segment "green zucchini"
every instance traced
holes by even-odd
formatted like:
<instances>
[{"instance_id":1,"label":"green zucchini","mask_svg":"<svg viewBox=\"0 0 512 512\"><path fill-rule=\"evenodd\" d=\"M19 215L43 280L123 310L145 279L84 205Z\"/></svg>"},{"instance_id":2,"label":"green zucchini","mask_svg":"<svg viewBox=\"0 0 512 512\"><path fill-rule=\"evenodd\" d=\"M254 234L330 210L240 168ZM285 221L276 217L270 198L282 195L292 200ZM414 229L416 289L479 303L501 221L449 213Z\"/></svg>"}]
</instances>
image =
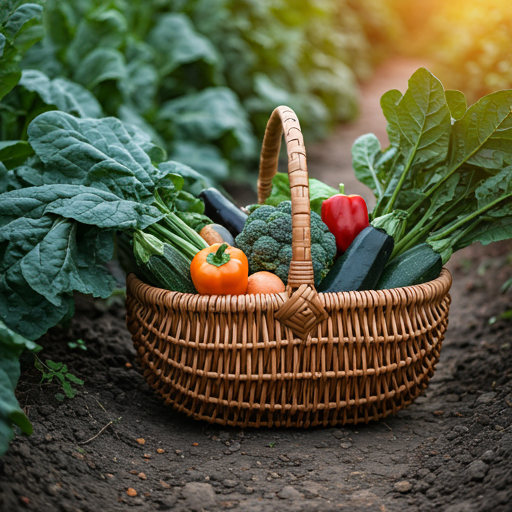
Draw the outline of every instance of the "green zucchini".
<instances>
[{"instance_id":1,"label":"green zucchini","mask_svg":"<svg viewBox=\"0 0 512 512\"><path fill-rule=\"evenodd\" d=\"M318 288L319 292L336 292L374 289L394 248L394 239L379 229L369 226L362 230L357 236L347 250L334 264L327 275L321 282Z\"/></svg>"},{"instance_id":2,"label":"green zucchini","mask_svg":"<svg viewBox=\"0 0 512 512\"><path fill-rule=\"evenodd\" d=\"M442 256L436 252L427 243L423 243L408 250L392 260L386 267L377 285L377 289L390 289L424 283L432 280L438 277L442 269Z\"/></svg>"},{"instance_id":3,"label":"green zucchini","mask_svg":"<svg viewBox=\"0 0 512 512\"><path fill-rule=\"evenodd\" d=\"M150 285L169 290L186 293L197 293L192 281L190 274L190 266L191 260L169 244L163 242L151 235L138 230L133 237L133 250L137 264L146 280Z\"/></svg>"}]
</instances>

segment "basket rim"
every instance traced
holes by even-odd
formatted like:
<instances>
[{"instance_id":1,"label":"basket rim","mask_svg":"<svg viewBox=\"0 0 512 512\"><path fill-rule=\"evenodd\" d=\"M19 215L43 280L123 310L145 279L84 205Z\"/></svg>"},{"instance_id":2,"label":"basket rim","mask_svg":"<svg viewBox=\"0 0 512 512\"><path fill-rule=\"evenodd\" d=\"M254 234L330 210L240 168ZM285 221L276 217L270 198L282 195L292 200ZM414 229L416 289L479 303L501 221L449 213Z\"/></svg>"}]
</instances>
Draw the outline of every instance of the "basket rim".
<instances>
[{"instance_id":1,"label":"basket rim","mask_svg":"<svg viewBox=\"0 0 512 512\"><path fill-rule=\"evenodd\" d=\"M211 311L236 311L262 309L271 309L275 311L285 304L289 297L287 291L277 294L206 295L195 294L172 291L146 284L131 272L127 277L127 292L142 302L148 304L164 304L175 309L180 309L185 311L196 310ZM346 308L406 305L430 302L441 299L448 294L453 280L448 269L443 267L440 276L433 280L425 283L404 287L385 290L374 290L324 293L318 291L318 296L327 311Z\"/></svg>"}]
</instances>

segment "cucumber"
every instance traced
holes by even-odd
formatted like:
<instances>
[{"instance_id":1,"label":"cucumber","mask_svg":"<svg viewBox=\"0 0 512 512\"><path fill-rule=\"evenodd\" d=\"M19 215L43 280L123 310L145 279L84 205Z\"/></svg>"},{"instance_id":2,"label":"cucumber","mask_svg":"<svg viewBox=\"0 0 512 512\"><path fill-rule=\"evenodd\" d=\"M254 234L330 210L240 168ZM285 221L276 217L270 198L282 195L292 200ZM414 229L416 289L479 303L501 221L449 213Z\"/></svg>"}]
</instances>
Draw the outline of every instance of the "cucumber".
<instances>
[{"instance_id":1,"label":"cucumber","mask_svg":"<svg viewBox=\"0 0 512 512\"><path fill-rule=\"evenodd\" d=\"M215 223L220 224L229 230L234 238L242 231L248 216L238 208L225 197L215 188L207 188L202 191L199 196L204 201L205 207L205 215L211 219Z\"/></svg>"},{"instance_id":2,"label":"cucumber","mask_svg":"<svg viewBox=\"0 0 512 512\"><path fill-rule=\"evenodd\" d=\"M169 290L186 293L197 293L192 281L190 274L190 266L191 260L185 256L169 244L162 242L152 235L139 231L133 235L133 250L137 264L148 284Z\"/></svg>"},{"instance_id":3,"label":"cucumber","mask_svg":"<svg viewBox=\"0 0 512 512\"><path fill-rule=\"evenodd\" d=\"M362 230L357 236L347 250L334 264L327 275L321 282L318 288L318 292L336 292L374 289L394 248L394 239L379 229L369 226Z\"/></svg>"},{"instance_id":4,"label":"cucumber","mask_svg":"<svg viewBox=\"0 0 512 512\"><path fill-rule=\"evenodd\" d=\"M386 267L377 285L377 289L390 289L424 283L439 277L442 267L442 256L436 252L427 243L423 243L408 250L399 256L393 259Z\"/></svg>"}]
</instances>

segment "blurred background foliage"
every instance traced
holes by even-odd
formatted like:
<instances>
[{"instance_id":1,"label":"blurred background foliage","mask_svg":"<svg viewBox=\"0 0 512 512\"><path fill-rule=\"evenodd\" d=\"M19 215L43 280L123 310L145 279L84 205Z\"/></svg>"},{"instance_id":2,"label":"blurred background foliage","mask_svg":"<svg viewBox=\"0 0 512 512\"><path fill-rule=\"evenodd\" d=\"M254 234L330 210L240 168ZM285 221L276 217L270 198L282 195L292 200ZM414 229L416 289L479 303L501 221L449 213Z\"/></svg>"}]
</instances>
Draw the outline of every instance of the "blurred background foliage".
<instances>
[{"instance_id":1,"label":"blurred background foliage","mask_svg":"<svg viewBox=\"0 0 512 512\"><path fill-rule=\"evenodd\" d=\"M48 109L59 108L83 117L115 116L149 134L154 142L166 149L168 157L188 164L214 183L247 178L247 166L255 168L264 127L273 108L285 103L295 109L310 140L325 137L337 123L352 119L357 113L357 82L369 76L396 32L396 18L385 3L373 0L48 0L39 3L44 5L42 38L24 54L20 63L23 73L20 83L0 104L1 140L12 140L26 137L26 128L33 118Z\"/></svg>"},{"instance_id":2,"label":"blurred background foliage","mask_svg":"<svg viewBox=\"0 0 512 512\"><path fill-rule=\"evenodd\" d=\"M14 6L39 4L44 6L42 19L25 28L12 53L4 52L3 59L12 59L24 71L17 86L0 101L0 141L26 140L26 129L31 120L44 111L57 108L81 117L114 116L142 130L167 151L167 157L186 163L201 173L209 183L255 181L247 169L255 171L264 128L272 109L280 104L289 104L297 113L308 141L325 138L336 124L352 120L358 113L358 85L371 77L374 67L388 56L397 54L428 59L428 66L447 87L462 90L471 102L492 91L512 87L512 2L505 0L343 0L35 0L30 3L19 0L0 0L3 12L13 11Z\"/></svg>"}]
</instances>

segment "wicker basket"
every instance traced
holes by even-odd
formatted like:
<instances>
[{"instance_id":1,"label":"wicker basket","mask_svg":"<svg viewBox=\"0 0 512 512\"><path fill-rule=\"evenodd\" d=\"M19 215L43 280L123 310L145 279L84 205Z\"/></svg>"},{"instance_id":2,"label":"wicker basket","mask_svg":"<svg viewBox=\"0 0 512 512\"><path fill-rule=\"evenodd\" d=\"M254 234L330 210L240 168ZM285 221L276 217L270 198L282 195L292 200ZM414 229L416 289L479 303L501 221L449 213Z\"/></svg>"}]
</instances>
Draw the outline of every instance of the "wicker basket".
<instances>
[{"instance_id":1,"label":"wicker basket","mask_svg":"<svg viewBox=\"0 0 512 512\"><path fill-rule=\"evenodd\" d=\"M130 275L127 282L127 323L147 381L167 403L195 418L219 424L246 427L302 427L356 423L383 418L410 404L426 387L435 370L448 322L450 273L444 268L439 278L425 284L390 290L317 294L315 290L310 250L310 206L305 151L300 127L294 112L286 107L279 107L272 114L264 137L258 185L258 199L261 204L269 195L275 173L283 130L287 146L292 199L293 253L287 292L280 294L228 296L211 296L184 294L151 287Z\"/></svg>"}]
</instances>

